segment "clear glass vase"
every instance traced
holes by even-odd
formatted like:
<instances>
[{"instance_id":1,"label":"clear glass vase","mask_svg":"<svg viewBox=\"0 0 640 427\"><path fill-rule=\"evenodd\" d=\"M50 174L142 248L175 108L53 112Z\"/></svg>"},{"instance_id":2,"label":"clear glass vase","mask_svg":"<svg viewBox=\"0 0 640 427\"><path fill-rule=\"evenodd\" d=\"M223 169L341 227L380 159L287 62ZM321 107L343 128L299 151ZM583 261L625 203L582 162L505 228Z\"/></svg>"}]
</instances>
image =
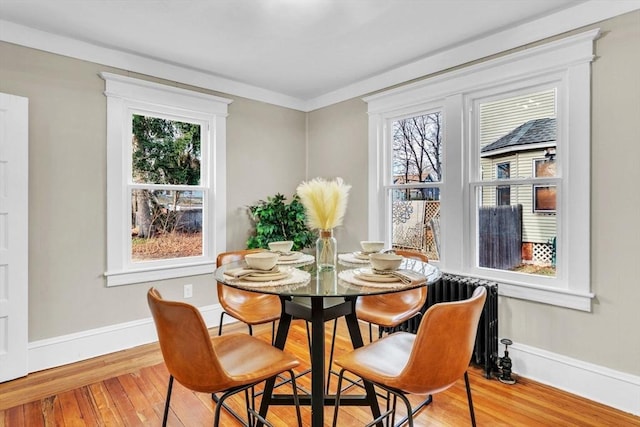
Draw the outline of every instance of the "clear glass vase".
<instances>
[{"instance_id":1,"label":"clear glass vase","mask_svg":"<svg viewBox=\"0 0 640 427\"><path fill-rule=\"evenodd\" d=\"M337 242L333 235L333 229L329 230L320 230L318 238L316 242L316 262L318 271L328 270L332 270L336 268L337 260Z\"/></svg>"}]
</instances>

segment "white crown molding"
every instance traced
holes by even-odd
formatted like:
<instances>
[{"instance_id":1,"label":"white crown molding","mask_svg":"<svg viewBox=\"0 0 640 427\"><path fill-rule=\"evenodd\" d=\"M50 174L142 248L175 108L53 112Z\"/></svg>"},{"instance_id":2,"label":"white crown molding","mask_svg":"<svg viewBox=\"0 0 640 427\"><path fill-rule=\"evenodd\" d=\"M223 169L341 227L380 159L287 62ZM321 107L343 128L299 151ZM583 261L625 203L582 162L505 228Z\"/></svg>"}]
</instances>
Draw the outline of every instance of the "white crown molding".
<instances>
[{"instance_id":1,"label":"white crown molding","mask_svg":"<svg viewBox=\"0 0 640 427\"><path fill-rule=\"evenodd\" d=\"M541 349L518 343L514 343L509 349L509 355L512 360L513 371L520 376L546 384L551 386L615 408L625 412L640 416L640 376L632 375Z\"/></svg>"},{"instance_id":2,"label":"white crown molding","mask_svg":"<svg viewBox=\"0 0 640 427\"><path fill-rule=\"evenodd\" d=\"M153 319L149 318L104 327L32 342L28 346L28 372L30 373L68 364L158 341ZM218 327L222 307L218 304L198 308L199 309L208 328ZM227 316L225 324L235 320Z\"/></svg>"},{"instance_id":3,"label":"white crown molding","mask_svg":"<svg viewBox=\"0 0 640 427\"><path fill-rule=\"evenodd\" d=\"M231 95L243 97L305 112L311 111L367 94L453 67L534 42L639 9L640 0L622 0L612 1L590 0L573 7L539 19L442 51L405 65L310 99L301 99L189 68L83 42L0 20L0 40L45 51L182 83Z\"/></svg>"},{"instance_id":4,"label":"white crown molding","mask_svg":"<svg viewBox=\"0 0 640 427\"><path fill-rule=\"evenodd\" d=\"M426 57L408 64L336 90L307 101L307 110L310 111L331 105L345 100L364 95L399 84L519 47L629 12L640 9L640 0L635 0L608 2L599 0L592 0L560 12L467 43Z\"/></svg>"},{"instance_id":5,"label":"white crown molding","mask_svg":"<svg viewBox=\"0 0 640 427\"><path fill-rule=\"evenodd\" d=\"M304 110L305 102L297 98L218 76L214 74L188 68L178 65L156 60L133 54L80 41L70 38L49 33L0 19L0 40L11 43L90 62L178 82L202 88L277 105L297 110Z\"/></svg>"}]
</instances>

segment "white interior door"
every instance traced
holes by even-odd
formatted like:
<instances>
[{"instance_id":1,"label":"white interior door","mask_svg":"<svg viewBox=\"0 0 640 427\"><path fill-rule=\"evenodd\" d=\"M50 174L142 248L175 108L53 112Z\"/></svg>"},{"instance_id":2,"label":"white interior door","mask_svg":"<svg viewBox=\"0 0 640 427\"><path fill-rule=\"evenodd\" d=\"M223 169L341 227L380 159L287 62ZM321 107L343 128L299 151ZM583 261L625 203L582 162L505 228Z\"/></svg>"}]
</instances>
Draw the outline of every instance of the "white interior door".
<instances>
[{"instance_id":1,"label":"white interior door","mask_svg":"<svg viewBox=\"0 0 640 427\"><path fill-rule=\"evenodd\" d=\"M21 97L0 93L0 383L26 375L28 371L27 347L28 341L28 99Z\"/></svg>"}]
</instances>

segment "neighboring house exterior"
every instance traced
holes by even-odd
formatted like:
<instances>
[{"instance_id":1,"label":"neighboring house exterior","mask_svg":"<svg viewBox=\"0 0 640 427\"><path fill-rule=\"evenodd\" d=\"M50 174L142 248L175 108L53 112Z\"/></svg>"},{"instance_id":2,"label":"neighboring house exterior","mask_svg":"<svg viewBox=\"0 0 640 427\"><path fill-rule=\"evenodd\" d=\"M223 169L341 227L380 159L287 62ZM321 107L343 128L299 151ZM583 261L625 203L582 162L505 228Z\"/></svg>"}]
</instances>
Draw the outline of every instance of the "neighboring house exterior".
<instances>
[{"instance_id":1,"label":"neighboring house exterior","mask_svg":"<svg viewBox=\"0 0 640 427\"><path fill-rule=\"evenodd\" d=\"M531 119L517 127L506 135L481 148L482 180L488 180L555 176L556 121L554 117ZM524 185L497 185L494 191L486 191L482 194L483 206L515 205L520 204L523 208L522 221L523 261L536 263L547 264L552 262L553 241L556 235L556 186L546 185Z\"/></svg>"}]
</instances>

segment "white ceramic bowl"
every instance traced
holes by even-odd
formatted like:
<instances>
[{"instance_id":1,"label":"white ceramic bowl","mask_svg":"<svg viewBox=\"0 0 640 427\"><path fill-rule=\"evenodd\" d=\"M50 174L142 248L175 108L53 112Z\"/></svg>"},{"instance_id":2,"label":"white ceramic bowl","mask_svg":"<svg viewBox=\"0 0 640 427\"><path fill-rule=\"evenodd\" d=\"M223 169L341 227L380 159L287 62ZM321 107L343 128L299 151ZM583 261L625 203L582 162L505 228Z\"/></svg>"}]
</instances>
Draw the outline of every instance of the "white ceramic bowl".
<instances>
[{"instance_id":1,"label":"white ceramic bowl","mask_svg":"<svg viewBox=\"0 0 640 427\"><path fill-rule=\"evenodd\" d=\"M275 241L268 243L268 245L270 250L275 252L279 252L283 253L290 252L293 246L294 241Z\"/></svg>"},{"instance_id":2,"label":"white ceramic bowl","mask_svg":"<svg viewBox=\"0 0 640 427\"><path fill-rule=\"evenodd\" d=\"M363 252L368 253L372 253L381 251L384 247L385 243L382 241L361 241L360 244Z\"/></svg>"},{"instance_id":3,"label":"white ceramic bowl","mask_svg":"<svg viewBox=\"0 0 640 427\"><path fill-rule=\"evenodd\" d=\"M273 268L276 264L279 257L279 253L266 251L260 252L252 253L245 255L245 260L248 266L253 269L262 270L269 270Z\"/></svg>"},{"instance_id":4,"label":"white ceramic bowl","mask_svg":"<svg viewBox=\"0 0 640 427\"><path fill-rule=\"evenodd\" d=\"M398 269L403 259L403 257L399 255L391 253L374 253L369 256L371 264L374 270L389 271Z\"/></svg>"}]
</instances>

